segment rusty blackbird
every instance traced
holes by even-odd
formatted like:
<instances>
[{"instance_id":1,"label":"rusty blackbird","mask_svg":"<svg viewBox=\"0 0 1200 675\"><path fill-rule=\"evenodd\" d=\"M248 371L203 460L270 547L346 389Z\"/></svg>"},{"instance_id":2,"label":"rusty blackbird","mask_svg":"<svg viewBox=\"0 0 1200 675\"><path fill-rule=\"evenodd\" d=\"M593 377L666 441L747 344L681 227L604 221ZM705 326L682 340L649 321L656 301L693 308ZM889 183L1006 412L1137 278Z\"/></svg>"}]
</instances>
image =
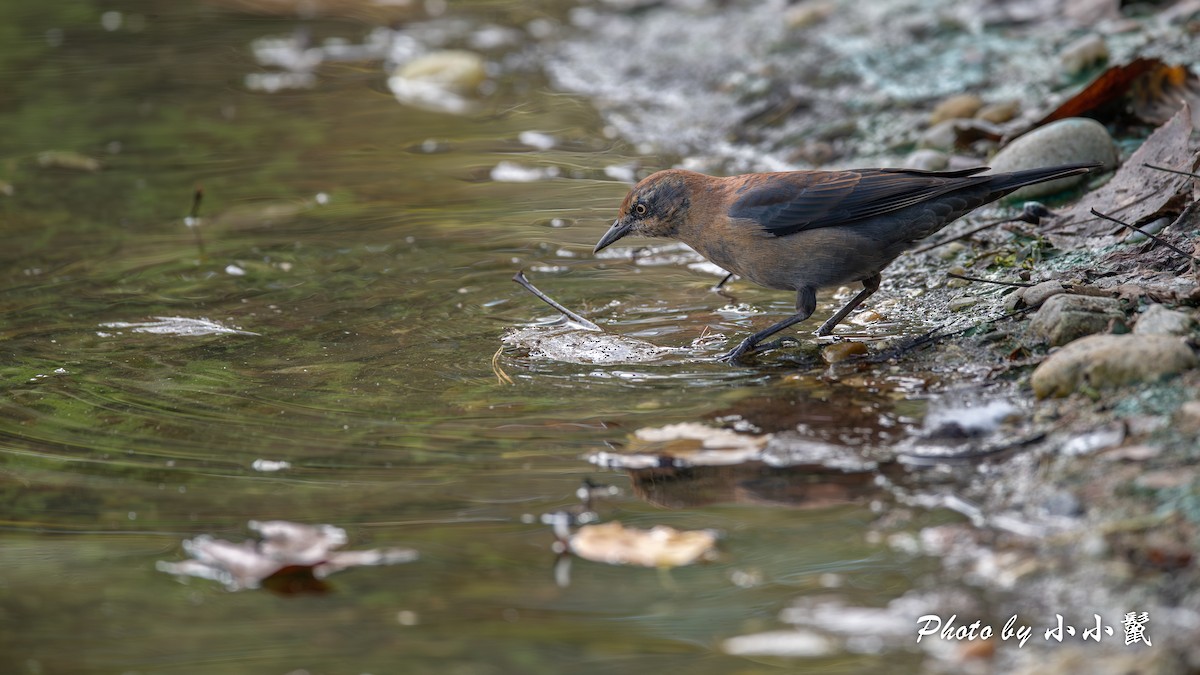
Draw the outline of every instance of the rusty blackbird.
<instances>
[{"instance_id":1,"label":"rusty blackbird","mask_svg":"<svg viewBox=\"0 0 1200 675\"><path fill-rule=\"evenodd\" d=\"M879 287L882 270L906 249L956 219L1023 186L1086 173L1098 164L1072 164L1006 173L981 175L988 167L939 172L893 168L828 171L800 171L748 174L719 178L679 169L658 171L636 184L622 202L617 219L594 247L595 253L630 234L678 239L723 269L769 288L796 291L795 314L752 335L718 359L729 362L777 346L778 342L762 344L763 339L809 318L815 309L817 289L861 281L863 289L818 329L817 335L826 335Z\"/></svg>"}]
</instances>

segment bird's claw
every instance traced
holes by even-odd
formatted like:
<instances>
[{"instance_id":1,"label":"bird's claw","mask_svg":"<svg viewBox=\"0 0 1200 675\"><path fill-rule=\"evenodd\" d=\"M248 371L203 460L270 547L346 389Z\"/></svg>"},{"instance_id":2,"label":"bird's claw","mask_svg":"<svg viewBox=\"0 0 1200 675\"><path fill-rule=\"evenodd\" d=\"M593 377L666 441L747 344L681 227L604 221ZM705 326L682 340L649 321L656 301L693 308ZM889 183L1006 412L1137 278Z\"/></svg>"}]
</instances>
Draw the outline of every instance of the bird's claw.
<instances>
[{"instance_id":1,"label":"bird's claw","mask_svg":"<svg viewBox=\"0 0 1200 675\"><path fill-rule=\"evenodd\" d=\"M722 355L717 357L717 361L735 365L741 362L741 358L747 356L778 348L786 344L791 344L797 342L791 338L781 338L767 343L755 344L748 339L740 343L737 347Z\"/></svg>"},{"instance_id":2,"label":"bird's claw","mask_svg":"<svg viewBox=\"0 0 1200 675\"><path fill-rule=\"evenodd\" d=\"M718 362L726 363L730 365L736 365L740 362L740 358L745 354L735 349L716 357L715 360Z\"/></svg>"},{"instance_id":3,"label":"bird's claw","mask_svg":"<svg viewBox=\"0 0 1200 675\"><path fill-rule=\"evenodd\" d=\"M742 357L756 352L755 345L746 339L733 349L715 358L719 362L723 362L731 365L735 365L741 362Z\"/></svg>"}]
</instances>

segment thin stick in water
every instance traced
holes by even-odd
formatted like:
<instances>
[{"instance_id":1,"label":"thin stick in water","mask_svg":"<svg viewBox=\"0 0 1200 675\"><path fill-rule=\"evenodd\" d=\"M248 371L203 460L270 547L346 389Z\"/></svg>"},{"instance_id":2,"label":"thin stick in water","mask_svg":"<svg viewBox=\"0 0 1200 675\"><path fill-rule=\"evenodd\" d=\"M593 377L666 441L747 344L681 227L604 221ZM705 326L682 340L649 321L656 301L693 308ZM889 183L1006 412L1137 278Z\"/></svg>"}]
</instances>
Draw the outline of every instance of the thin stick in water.
<instances>
[{"instance_id":1,"label":"thin stick in water","mask_svg":"<svg viewBox=\"0 0 1200 675\"><path fill-rule=\"evenodd\" d=\"M193 232L195 240L202 261L206 258L203 240L200 231L200 226L199 212L203 196L203 190L202 186L198 184L194 192L190 214L184 220L184 224Z\"/></svg>"},{"instance_id":2,"label":"thin stick in water","mask_svg":"<svg viewBox=\"0 0 1200 675\"><path fill-rule=\"evenodd\" d=\"M513 280L541 300L573 321L594 330L601 330L599 326L562 305L538 289L527 279L522 269L513 278Z\"/></svg>"}]
</instances>

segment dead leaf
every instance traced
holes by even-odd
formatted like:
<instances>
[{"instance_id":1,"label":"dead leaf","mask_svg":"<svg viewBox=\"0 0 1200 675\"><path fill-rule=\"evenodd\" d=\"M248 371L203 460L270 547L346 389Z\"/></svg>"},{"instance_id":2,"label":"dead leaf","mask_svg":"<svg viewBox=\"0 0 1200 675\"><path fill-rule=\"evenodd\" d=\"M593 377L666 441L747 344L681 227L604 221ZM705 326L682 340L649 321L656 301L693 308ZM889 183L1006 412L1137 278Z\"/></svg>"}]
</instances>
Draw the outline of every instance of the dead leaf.
<instances>
[{"instance_id":1,"label":"dead leaf","mask_svg":"<svg viewBox=\"0 0 1200 675\"><path fill-rule=\"evenodd\" d=\"M1035 128L1057 120L1073 117L1092 117L1104 122L1114 122L1130 114L1141 121L1160 125L1170 119L1185 101L1200 110L1200 79L1183 65L1171 66L1155 58L1138 58L1129 63L1110 67L1086 87L1036 123L1030 128Z\"/></svg>"},{"instance_id":2,"label":"dead leaf","mask_svg":"<svg viewBox=\"0 0 1200 675\"><path fill-rule=\"evenodd\" d=\"M179 576L189 576L219 581L229 590L253 589L262 586L281 593L320 592L328 589L321 579L337 571L358 566L398 564L415 560L418 554L411 549L395 548L354 551L334 551L347 543L345 530L331 525L308 525L283 521L250 521L247 527L262 534L261 541L249 540L236 544L204 534L183 542L184 551L193 559L175 563L159 561L156 566L158 570Z\"/></svg>"},{"instance_id":3,"label":"dead leaf","mask_svg":"<svg viewBox=\"0 0 1200 675\"><path fill-rule=\"evenodd\" d=\"M716 534L710 530L681 531L667 526L656 526L647 530L626 527L616 521L603 524L582 526L569 540L569 548L575 555L589 560L611 564L625 564L664 568L686 565L715 556Z\"/></svg>"}]
</instances>

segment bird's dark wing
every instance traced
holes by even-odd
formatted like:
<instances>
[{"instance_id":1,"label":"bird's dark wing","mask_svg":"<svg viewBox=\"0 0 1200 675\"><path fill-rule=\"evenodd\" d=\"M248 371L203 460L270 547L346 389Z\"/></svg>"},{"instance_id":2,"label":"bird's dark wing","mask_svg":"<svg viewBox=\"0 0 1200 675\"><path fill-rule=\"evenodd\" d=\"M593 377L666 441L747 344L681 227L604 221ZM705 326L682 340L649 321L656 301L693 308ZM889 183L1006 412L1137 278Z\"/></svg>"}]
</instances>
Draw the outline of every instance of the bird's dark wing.
<instances>
[{"instance_id":1,"label":"bird's dark wing","mask_svg":"<svg viewBox=\"0 0 1200 675\"><path fill-rule=\"evenodd\" d=\"M987 168L979 167L955 172L935 172L901 169L871 169L825 172L786 172L748 177L736 192L736 200L727 212L731 218L752 220L770 234L783 236L804 230L840 225L896 211L971 185L987 182L992 176L974 176Z\"/></svg>"}]
</instances>

